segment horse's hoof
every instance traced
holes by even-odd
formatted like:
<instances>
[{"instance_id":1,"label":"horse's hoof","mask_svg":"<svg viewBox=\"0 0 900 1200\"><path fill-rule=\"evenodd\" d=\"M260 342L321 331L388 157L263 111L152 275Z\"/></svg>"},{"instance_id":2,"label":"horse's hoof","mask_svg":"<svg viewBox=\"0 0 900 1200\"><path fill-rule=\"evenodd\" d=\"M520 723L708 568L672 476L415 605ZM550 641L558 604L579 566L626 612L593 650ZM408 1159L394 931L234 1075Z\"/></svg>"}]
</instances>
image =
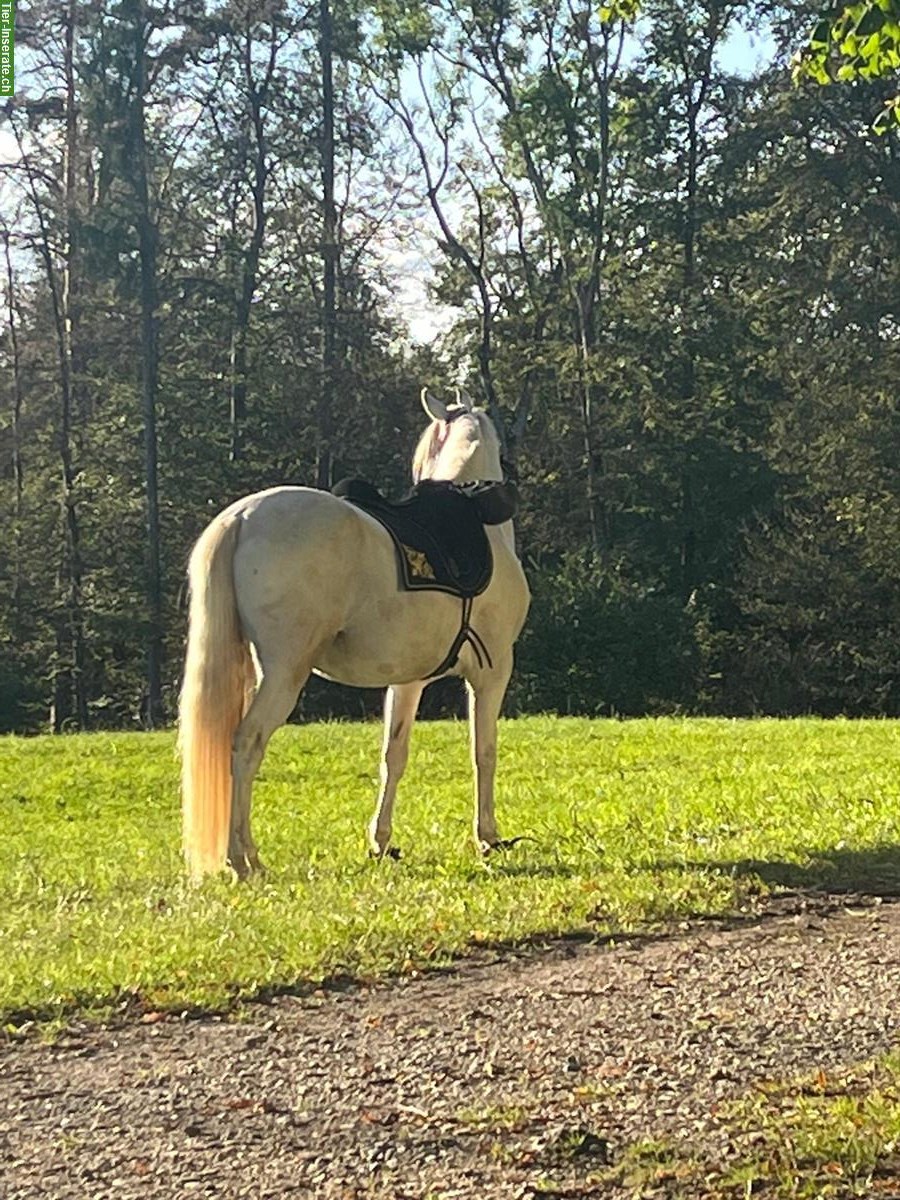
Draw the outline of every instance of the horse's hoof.
<instances>
[{"instance_id":1,"label":"horse's hoof","mask_svg":"<svg viewBox=\"0 0 900 1200\"><path fill-rule=\"evenodd\" d=\"M264 865L255 852L252 856L242 855L238 858L228 860L227 864L233 881L238 882L245 882L253 877L264 877L267 873Z\"/></svg>"},{"instance_id":2,"label":"horse's hoof","mask_svg":"<svg viewBox=\"0 0 900 1200\"><path fill-rule=\"evenodd\" d=\"M394 846L388 846L382 850L370 849L369 853L369 857L379 861L387 859L394 861L399 861L402 857L400 849Z\"/></svg>"},{"instance_id":3,"label":"horse's hoof","mask_svg":"<svg viewBox=\"0 0 900 1200\"><path fill-rule=\"evenodd\" d=\"M495 852L507 851L511 849L524 840L533 840L524 835L506 839L498 839L493 842L480 842L482 854L486 857Z\"/></svg>"}]
</instances>

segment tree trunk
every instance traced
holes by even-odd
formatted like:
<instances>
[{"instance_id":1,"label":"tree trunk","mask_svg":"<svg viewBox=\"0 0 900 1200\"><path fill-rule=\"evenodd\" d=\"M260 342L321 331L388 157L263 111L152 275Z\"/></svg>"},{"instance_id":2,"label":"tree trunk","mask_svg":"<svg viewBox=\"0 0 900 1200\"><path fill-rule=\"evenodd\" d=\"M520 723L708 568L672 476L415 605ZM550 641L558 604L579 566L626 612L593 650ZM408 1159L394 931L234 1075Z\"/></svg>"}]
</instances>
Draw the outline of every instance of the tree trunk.
<instances>
[{"instance_id":1,"label":"tree trunk","mask_svg":"<svg viewBox=\"0 0 900 1200\"><path fill-rule=\"evenodd\" d=\"M584 302L583 296L579 293L576 297L578 324L578 338L580 385L580 410L586 469L586 482L590 536L592 549L598 555L608 544L606 509L602 492L602 460L595 446L594 421L594 389L590 379L593 349L593 338L590 324L592 317Z\"/></svg>"},{"instance_id":2,"label":"tree trunk","mask_svg":"<svg viewBox=\"0 0 900 1200\"><path fill-rule=\"evenodd\" d=\"M255 292L266 223L265 194L269 171L263 112L263 102L269 88L274 70L277 44L274 23L272 28L267 73L258 87L253 77L252 60L252 30L249 21L245 31L244 54L245 81L255 144L253 184L251 188L254 220L251 238L244 258L231 338L230 368L231 380L230 396L231 460L238 461L243 454L247 411L247 342L253 298Z\"/></svg>"},{"instance_id":3,"label":"tree trunk","mask_svg":"<svg viewBox=\"0 0 900 1200\"><path fill-rule=\"evenodd\" d=\"M320 0L319 10L320 20L319 24L323 111L322 115L321 166L323 189L323 274L321 375L317 420L316 487L326 489L331 487L333 468L332 430L335 382L337 321L336 310L336 285L338 250L336 235L336 213L334 181L334 108L333 63L333 32L330 0Z\"/></svg>"},{"instance_id":4,"label":"tree trunk","mask_svg":"<svg viewBox=\"0 0 900 1200\"><path fill-rule=\"evenodd\" d=\"M3 237L5 257L9 346L9 358L12 376L11 387L12 404L11 415L11 446L14 493L12 569L12 631L16 636L22 629L23 578L22 563L24 473L21 451L21 419L24 395L21 372L21 359L18 335L18 317L15 300L14 278L8 230L3 230Z\"/></svg>"},{"instance_id":5,"label":"tree trunk","mask_svg":"<svg viewBox=\"0 0 900 1200\"><path fill-rule=\"evenodd\" d=\"M74 673L74 692L75 710L79 726L86 729L88 722L88 711L86 693L86 657L82 600L83 574L78 513L73 489L75 474L71 460L72 426L83 414L82 393L83 365L81 360L80 317L80 247L77 196L78 128L74 49L77 14L75 0L67 0L64 61L66 86L65 215L66 245L64 260L62 310L64 348L63 357L66 364L67 390L64 405L64 499L69 555L69 615Z\"/></svg>"},{"instance_id":6,"label":"tree trunk","mask_svg":"<svg viewBox=\"0 0 900 1200\"><path fill-rule=\"evenodd\" d=\"M138 0L135 10L134 36L135 64L135 96L132 111L132 144L135 148L134 181L140 266L141 348L141 375L147 544L147 572L146 595L147 619L147 692L143 720L148 727L154 728L163 721L162 686L162 597L158 481L158 455L156 410L158 387L158 299L157 266L158 233L151 209L145 107L147 84L145 0Z\"/></svg>"},{"instance_id":7,"label":"tree trunk","mask_svg":"<svg viewBox=\"0 0 900 1200\"><path fill-rule=\"evenodd\" d=\"M79 134L74 52L76 23L78 18L76 0L67 0L65 35L64 68L66 95L65 117L66 139L64 190L66 247L63 278L63 307L65 323L67 353L70 365L73 417L80 422L89 416L90 397L84 386L85 369L84 340L81 333L82 317L82 269L81 230L77 178L79 159Z\"/></svg>"},{"instance_id":8,"label":"tree trunk","mask_svg":"<svg viewBox=\"0 0 900 1200\"><path fill-rule=\"evenodd\" d=\"M697 203L701 129L700 118L711 81L713 51L719 35L719 18L714 14L707 30L707 44L698 79L691 79L688 69L688 56L684 55L684 94L687 123L687 176L682 241L683 256L681 290L682 310L686 318L682 345L680 391L684 416L691 424L696 396L696 347L692 324L696 294L696 248L698 229ZM692 433L686 440L680 481L682 526L680 564L682 600L687 604L697 585L697 514L694 493L692 453L694 438Z\"/></svg>"},{"instance_id":9,"label":"tree trunk","mask_svg":"<svg viewBox=\"0 0 900 1200\"><path fill-rule=\"evenodd\" d=\"M50 297L59 369L60 405L57 445L60 461L62 543L57 576L58 591L63 600L54 617L56 651L52 667L53 693L49 713L51 732L60 732L73 716L81 727L87 726L88 713L85 690L82 586L83 570L75 483L76 477L72 447L72 378L64 294L60 290L46 216L35 182L35 175L17 125L12 123L25 173L28 192L38 225L38 251L44 267ZM74 104L74 94L67 93L67 109Z\"/></svg>"}]
</instances>

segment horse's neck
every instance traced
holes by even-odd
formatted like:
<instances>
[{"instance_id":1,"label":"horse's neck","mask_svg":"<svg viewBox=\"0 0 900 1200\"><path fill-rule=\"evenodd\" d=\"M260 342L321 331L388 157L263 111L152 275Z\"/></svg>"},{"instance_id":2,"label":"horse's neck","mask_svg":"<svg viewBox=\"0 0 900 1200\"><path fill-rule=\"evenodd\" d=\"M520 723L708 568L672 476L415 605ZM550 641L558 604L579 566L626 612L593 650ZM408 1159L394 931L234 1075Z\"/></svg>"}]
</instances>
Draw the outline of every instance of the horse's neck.
<instances>
[{"instance_id":1,"label":"horse's neck","mask_svg":"<svg viewBox=\"0 0 900 1200\"><path fill-rule=\"evenodd\" d=\"M488 459L487 455L475 454L461 465L457 462L452 461L442 470L439 461L432 478L436 480L444 480L459 485L469 483L481 482L502 481L502 471L498 465L494 466Z\"/></svg>"},{"instance_id":2,"label":"horse's neck","mask_svg":"<svg viewBox=\"0 0 900 1200\"><path fill-rule=\"evenodd\" d=\"M500 536L515 556L516 553L515 534L513 521L510 520L496 527Z\"/></svg>"}]
</instances>

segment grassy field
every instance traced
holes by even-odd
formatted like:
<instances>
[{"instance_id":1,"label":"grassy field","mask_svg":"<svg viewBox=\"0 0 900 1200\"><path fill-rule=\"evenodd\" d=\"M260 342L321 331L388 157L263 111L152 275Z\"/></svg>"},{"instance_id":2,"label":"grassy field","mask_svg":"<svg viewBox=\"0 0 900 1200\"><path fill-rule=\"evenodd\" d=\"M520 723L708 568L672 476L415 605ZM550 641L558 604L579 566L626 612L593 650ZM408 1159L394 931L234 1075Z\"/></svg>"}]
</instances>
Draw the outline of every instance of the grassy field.
<instances>
[{"instance_id":1,"label":"grassy field","mask_svg":"<svg viewBox=\"0 0 900 1200\"><path fill-rule=\"evenodd\" d=\"M471 787L465 726L451 722L420 725L398 803L394 835L404 854L400 863L367 861L363 833L376 788L380 731L376 725L336 724L286 728L274 737L254 795L255 828L268 875L243 887L218 879L192 888L181 873L175 736L131 734L0 740L0 1024L141 1004L153 1008L215 1007L264 991L344 973L368 977L443 961L474 946L586 930L600 934L639 929L670 920L744 910L771 887L895 890L900 886L897 724L889 722L650 720L624 722L531 718L503 724L498 791L501 834L529 836L511 851L480 862L469 845Z\"/></svg>"}]
</instances>

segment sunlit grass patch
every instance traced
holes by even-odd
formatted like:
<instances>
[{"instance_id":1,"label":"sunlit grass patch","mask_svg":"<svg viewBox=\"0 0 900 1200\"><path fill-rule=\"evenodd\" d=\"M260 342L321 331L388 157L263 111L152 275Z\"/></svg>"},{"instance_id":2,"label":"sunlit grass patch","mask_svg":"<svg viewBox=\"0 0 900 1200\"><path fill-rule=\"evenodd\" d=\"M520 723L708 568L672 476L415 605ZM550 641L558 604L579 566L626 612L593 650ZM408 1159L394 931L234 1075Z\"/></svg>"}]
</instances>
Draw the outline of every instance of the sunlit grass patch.
<instances>
[{"instance_id":1,"label":"sunlit grass patch","mask_svg":"<svg viewBox=\"0 0 900 1200\"><path fill-rule=\"evenodd\" d=\"M714 1120L730 1148L726 1161L714 1160L700 1149L669 1141L637 1143L622 1150L617 1165L602 1177L641 1194L663 1195L668 1200L737 1200L760 1195L772 1200L819 1200L856 1197L894 1197L900 1194L900 1053L893 1053L848 1070L759 1086L753 1093L721 1109Z\"/></svg>"},{"instance_id":2,"label":"sunlit grass patch","mask_svg":"<svg viewBox=\"0 0 900 1200\"><path fill-rule=\"evenodd\" d=\"M527 1126L531 1117L531 1106L526 1103L507 1101L473 1107L466 1107L459 1110L456 1115L456 1120L462 1125L474 1130L499 1133L519 1131Z\"/></svg>"},{"instance_id":3,"label":"sunlit grass patch","mask_svg":"<svg viewBox=\"0 0 900 1200\"><path fill-rule=\"evenodd\" d=\"M900 1190L900 1053L895 1053L845 1073L819 1074L800 1083L774 1086L743 1102L734 1110L734 1126L753 1130L753 1154L733 1172L740 1181L771 1180L778 1196L803 1197L897 1195Z\"/></svg>"},{"instance_id":4,"label":"sunlit grass patch","mask_svg":"<svg viewBox=\"0 0 900 1200\"><path fill-rule=\"evenodd\" d=\"M615 934L695 916L749 911L771 887L900 890L900 811L896 803L898 728L891 722L652 720L626 722L531 718L502 724L497 808L503 834L527 837L514 850L480 861L470 845L472 787L464 723L424 723L417 729L394 820L402 861L375 863L366 858L364 832L377 786L380 731L375 724L330 724L286 728L274 737L254 794L254 827L269 874L242 887L221 878L191 887L182 874L175 737L167 733L0 740L0 940L0 1017L7 1022L138 1005L162 1008L224 1007L239 999L336 975L374 976L446 962L467 949L574 933Z\"/></svg>"}]
</instances>

